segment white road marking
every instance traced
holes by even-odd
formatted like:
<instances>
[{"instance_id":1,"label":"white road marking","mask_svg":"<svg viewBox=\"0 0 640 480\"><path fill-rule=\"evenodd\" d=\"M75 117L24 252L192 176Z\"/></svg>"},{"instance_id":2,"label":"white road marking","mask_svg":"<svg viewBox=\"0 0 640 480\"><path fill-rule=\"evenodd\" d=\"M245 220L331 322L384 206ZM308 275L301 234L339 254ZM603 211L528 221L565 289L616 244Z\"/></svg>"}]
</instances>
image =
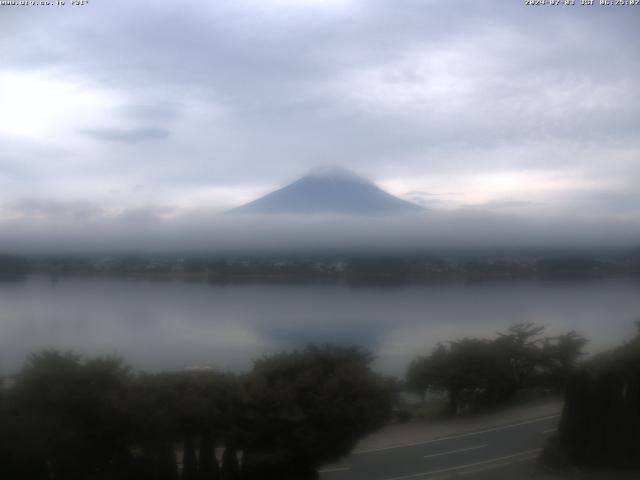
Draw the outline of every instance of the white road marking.
<instances>
[{"instance_id":1,"label":"white road marking","mask_svg":"<svg viewBox=\"0 0 640 480\"><path fill-rule=\"evenodd\" d=\"M546 434L553 433L557 431L557 428L551 428L553 429L549 429L542 431L542 434Z\"/></svg>"},{"instance_id":2,"label":"white road marking","mask_svg":"<svg viewBox=\"0 0 640 480\"><path fill-rule=\"evenodd\" d=\"M494 463L483 466L477 467L470 470L466 470L462 472L459 472L459 475L463 476L481 472L486 471L493 470L511 465L514 463L530 460L536 458L537 454L539 450L529 455L519 457L515 460L511 460Z\"/></svg>"},{"instance_id":3,"label":"white road marking","mask_svg":"<svg viewBox=\"0 0 640 480\"><path fill-rule=\"evenodd\" d=\"M496 470L499 468L507 467L514 463L508 460L505 462L499 462L493 463L489 465L484 465L480 467L473 468L470 470L465 470L464 472L460 472L455 475L459 475L462 477L466 475L473 475L474 473L487 472L490 470ZM526 460L530 457L524 457L517 460Z\"/></svg>"},{"instance_id":4,"label":"white road marking","mask_svg":"<svg viewBox=\"0 0 640 480\"><path fill-rule=\"evenodd\" d=\"M352 455L357 455L402 448L428 444L455 439L497 431L548 420L553 418L560 417L560 413L552 415L508 425L500 426L478 431L442 437L430 440L408 443L394 445L390 446L356 451L352 452Z\"/></svg>"},{"instance_id":5,"label":"white road marking","mask_svg":"<svg viewBox=\"0 0 640 480\"><path fill-rule=\"evenodd\" d=\"M459 472L459 476L464 476L491 470L497 469L511 465L514 462L508 461L499 462L488 465L478 467L463 471L464 472Z\"/></svg>"},{"instance_id":6,"label":"white road marking","mask_svg":"<svg viewBox=\"0 0 640 480\"><path fill-rule=\"evenodd\" d=\"M350 467L336 467L334 468L330 468L318 470L318 473L330 473L337 472L348 471L352 468Z\"/></svg>"},{"instance_id":7,"label":"white road marking","mask_svg":"<svg viewBox=\"0 0 640 480\"><path fill-rule=\"evenodd\" d=\"M504 463L504 460L510 459L539 452L539 449L533 449L524 451L514 454L495 458L463 465L451 467L435 470L413 474L383 479L386 480L405 480L419 477L423 477L442 473L460 470L472 467L494 463Z\"/></svg>"},{"instance_id":8,"label":"white road marking","mask_svg":"<svg viewBox=\"0 0 640 480\"><path fill-rule=\"evenodd\" d=\"M488 445L489 444L484 444L482 445L481 445L465 448L439 453L427 455L424 456L424 458L430 458L453 454L468 451L487 447Z\"/></svg>"}]
</instances>

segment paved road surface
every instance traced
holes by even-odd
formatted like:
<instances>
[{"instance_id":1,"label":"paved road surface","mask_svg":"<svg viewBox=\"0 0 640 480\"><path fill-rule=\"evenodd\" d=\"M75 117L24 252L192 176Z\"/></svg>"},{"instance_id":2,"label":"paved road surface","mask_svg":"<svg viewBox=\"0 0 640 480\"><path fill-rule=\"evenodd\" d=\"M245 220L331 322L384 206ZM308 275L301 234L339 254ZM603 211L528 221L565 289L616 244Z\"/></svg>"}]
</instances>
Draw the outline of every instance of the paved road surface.
<instances>
[{"instance_id":1,"label":"paved road surface","mask_svg":"<svg viewBox=\"0 0 640 480\"><path fill-rule=\"evenodd\" d=\"M534 461L546 439L557 427L559 415L555 414L522 421L415 443L360 451L338 463L324 468L320 470L320 480L442 480L450 478L505 480L516 480L530 476Z\"/></svg>"}]
</instances>

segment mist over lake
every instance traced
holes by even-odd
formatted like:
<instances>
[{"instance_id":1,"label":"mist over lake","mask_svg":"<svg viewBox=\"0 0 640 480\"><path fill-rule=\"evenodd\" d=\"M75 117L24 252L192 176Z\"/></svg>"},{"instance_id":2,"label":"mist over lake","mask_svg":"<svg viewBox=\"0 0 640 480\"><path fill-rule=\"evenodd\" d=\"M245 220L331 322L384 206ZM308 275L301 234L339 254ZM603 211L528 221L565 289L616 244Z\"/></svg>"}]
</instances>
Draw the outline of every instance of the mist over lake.
<instances>
[{"instance_id":1,"label":"mist over lake","mask_svg":"<svg viewBox=\"0 0 640 480\"><path fill-rule=\"evenodd\" d=\"M515 323L534 322L548 326L549 334L573 329L591 340L586 351L593 353L616 344L634 332L633 321L640 318L640 282L618 279L563 282L528 280L506 282L452 283L387 287L332 285L215 285L186 282L180 279L156 280L106 277L100 278L64 277L54 282L47 275L33 275L21 282L0 282L0 373L6 374L17 370L27 355L42 348L72 349L80 353L123 356L136 368L153 371L194 366L208 366L239 371L249 368L253 359L276 351L301 347L312 341L364 346L376 355L375 368L385 373L402 375L407 364L415 355L427 353L436 343L467 335L491 336Z\"/></svg>"}]
</instances>

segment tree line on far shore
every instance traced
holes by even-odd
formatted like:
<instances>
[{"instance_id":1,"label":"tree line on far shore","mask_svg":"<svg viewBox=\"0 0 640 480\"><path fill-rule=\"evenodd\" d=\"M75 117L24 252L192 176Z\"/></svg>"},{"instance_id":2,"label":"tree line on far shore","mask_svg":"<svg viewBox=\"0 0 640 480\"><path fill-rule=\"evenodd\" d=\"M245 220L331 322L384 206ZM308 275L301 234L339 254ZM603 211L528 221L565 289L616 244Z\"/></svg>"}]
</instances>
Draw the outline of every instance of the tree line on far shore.
<instances>
[{"instance_id":1,"label":"tree line on far shore","mask_svg":"<svg viewBox=\"0 0 640 480\"><path fill-rule=\"evenodd\" d=\"M563 279L583 280L620 276L637 276L640 272L640 257L636 251L594 257L587 254L580 256L546 252L535 256L533 252L494 257L490 254L462 252L452 256L440 254L384 252L354 255L322 253L296 254L203 256L195 255L53 255L21 256L0 253L0 280L24 280L28 274L48 274L53 279L63 276L107 275L112 276L146 276L164 278L179 277L219 284L278 282L292 283L313 282L346 283L356 285L392 285L408 283L419 283L522 279L527 278L544 280Z\"/></svg>"}]
</instances>

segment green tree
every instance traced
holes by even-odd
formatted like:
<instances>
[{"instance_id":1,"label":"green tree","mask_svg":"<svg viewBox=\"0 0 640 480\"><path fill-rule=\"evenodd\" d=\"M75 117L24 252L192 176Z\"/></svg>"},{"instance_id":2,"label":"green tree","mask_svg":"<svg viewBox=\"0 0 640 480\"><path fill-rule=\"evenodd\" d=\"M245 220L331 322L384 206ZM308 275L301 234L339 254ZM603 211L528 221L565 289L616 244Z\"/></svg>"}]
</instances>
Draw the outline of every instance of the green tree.
<instances>
[{"instance_id":1,"label":"green tree","mask_svg":"<svg viewBox=\"0 0 640 480\"><path fill-rule=\"evenodd\" d=\"M202 478L206 475L216 478L217 466L213 458L213 438L223 439L234 437L237 433L239 413L243 409L240 386L235 375L221 373L214 370L199 370L140 375L134 383L135 399L135 417L138 423L135 429L137 442L142 450L147 452L146 459L160 458L160 454L168 448L175 449L175 445L182 445L184 453L183 462L183 478ZM196 439L200 441L200 462L196 461L195 446Z\"/></svg>"},{"instance_id":2,"label":"green tree","mask_svg":"<svg viewBox=\"0 0 640 480\"><path fill-rule=\"evenodd\" d=\"M129 419L124 401L130 378L129 369L117 358L99 358L84 362L75 354L44 351L29 358L24 368L16 377L12 395L16 410L16 418L31 447L30 455L36 463L43 462L48 466L48 477L56 479L127 478L131 460L128 447Z\"/></svg>"},{"instance_id":3,"label":"green tree","mask_svg":"<svg viewBox=\"0 0 640 480\"><path fill-rule=\"evenodd\" d=\"M548 444L545 450L545 458L551 458L571 464L585 464L605 466L632 467L640 467L640 323L637 335L618 348L599 355L571 374L567 387L564 408L557 437Z\"/></svg>"},{"instance_id":4,"label":"green tree","mask_svg":"<svg viewBox=\"0 0 640 480\"><path fill-rule=\"evenodd\" d=\"M379 427L389 416L391 405L391 393L385 380L370 370L371 356L356 348L343 348L331 346L310 346L303 350L279 354L257 360L247 379L248 411L245 420L248 434L244 440L246 453L243 461L246 478L264 478L294 479L314 478L316 466L332 461L350 452L358 439Z\"/></svg>"},{"instance_id":5,"label":"green tree","mask_svg":"<svg viewBox=\"0 0 640 480\"><path fill-rule=\"evenodd\" d=\"M411 390L424 396L427 390L445 392L449 395L451 413L455 414L482 406L487 406L509 400L517 391L530 388L562 386L578 360L586 341L574 332L554 337L543 337L544 327L529 323L513 325L506 333L499 333L495 339L466 338L437 346L430 355L416 358L408 367L406 375L407 385Z\"/></svg>"},{"instance_id":6,"label":"green tree","mask_svg":"<svg viewBox=\"0 0 640 480\"><path fill-rule=\"evenodd\" d=\"M512 381L507 357L494 347L493 342L482 339L466 338L458 341L450 342L447 346L439 344L429 356L421 357L410 364L407 375L408 381L415 391L423 391L427 389L446 392L448 394L451 414L456 414L484 403L492 403L508 396L512 389Z\"/></svg>"},{"instance_id":7,"label":"green tree","mask_svg":"<svg viewBox=\"0 0 640 480\"><path fill-rule=\"evenodd\" d=\"M511 326L506 333L499 333L494 345L505 356L509 363L512 376L513 386L514 390L525 387L535 373L537 368L542 362L541 346L543 345L544 341L542 334L545 328L544 326L537 326L532 323L522 323Z\"/></svg>"},{"instance_id":8,"label":"green tree","mask_svg":"<svg viewBox=\"0 0 640 480\"><path fill-rule=\"evenodd\" d=\"M587 343L586 339L578 334L574 330L569 332L555 337L545 337L541 350L541 364L543 371L541 376L545 384L557 391L563 392L568 378L575 370L579 361L583 354L583 349Z\"/></svg>"},{"instance_id":9,"label":"green tree","mask_svg":"<svg viewBox=\"0 0 640 480\"><path fill-rule=\"evenodd\" d=\"M420 395L423 401L428 390L447 391L447 384L446 379L450 361L449 349L444 344L438 344L429 356L421 356L413 360L408 367L406 375L406 383L409 390Z\"/></svg>"}]
</instances>

